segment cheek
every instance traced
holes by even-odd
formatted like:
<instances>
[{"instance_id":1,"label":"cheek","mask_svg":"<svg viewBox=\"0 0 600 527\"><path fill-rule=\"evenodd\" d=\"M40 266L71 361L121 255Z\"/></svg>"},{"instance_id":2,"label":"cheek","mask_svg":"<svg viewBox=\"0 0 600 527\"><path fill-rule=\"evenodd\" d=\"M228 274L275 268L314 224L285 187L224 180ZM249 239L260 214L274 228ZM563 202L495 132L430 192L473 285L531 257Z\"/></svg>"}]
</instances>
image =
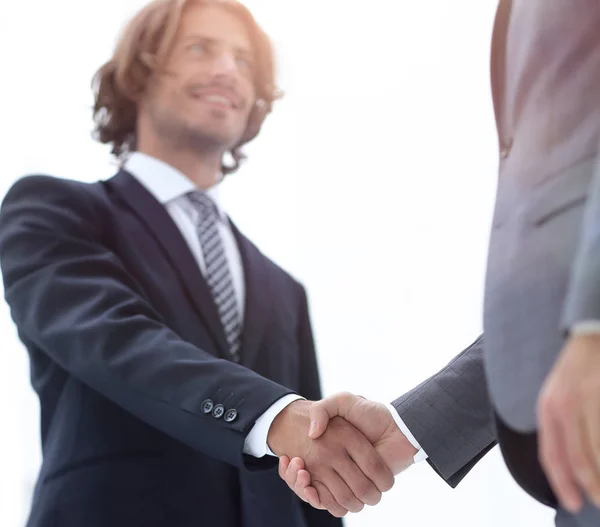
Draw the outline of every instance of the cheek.
<instances>
[{"instance_id":1,"label":"cheek","mask_svg":"<svg viewBox=\"0 0 600 527\"><path fill-rule=\"evenodd\" d=\"M251 119L255 118L255 106L252 102L246 110L245 115L245 120L246 122L250 120Z\"/></svg>"},{"instance_id":2,"label":"cheek","mask_svg":"<svg viewBox=\"0 0 600 527\"><path fill-rule=\"evenodd\" d=\"M148 101L149 105L152 109L153 113L165 117L172 114L178 114L182 112L182 106L186 103L179 92L171 87L165 86L164 83L160 90L154 91L151 95L151 99Z\"/></svg>"},{"instance_id":3,"label":"cheek","mask_svg":"<svg viewBox=\"0 0 600 527\"><path fill-rule=\"evenodd\" d=\"M247 102L247 107L245 112L248 119L257 107L256 104L257 99L256 92L251 84L244 92L244 97Z\"/></svg>"}]
</instances>

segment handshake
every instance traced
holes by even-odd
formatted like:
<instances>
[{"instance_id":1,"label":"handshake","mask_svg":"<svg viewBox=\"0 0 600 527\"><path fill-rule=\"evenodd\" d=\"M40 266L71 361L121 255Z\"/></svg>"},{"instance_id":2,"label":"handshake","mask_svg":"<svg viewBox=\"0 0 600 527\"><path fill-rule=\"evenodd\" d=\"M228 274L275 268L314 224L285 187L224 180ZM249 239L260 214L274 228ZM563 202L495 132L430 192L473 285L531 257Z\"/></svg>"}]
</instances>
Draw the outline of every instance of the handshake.
<instances>
[{"instance_id":1,"label":"handshake","mask_svg":"<svg viewBox=\"0 0 600 527\"><path fill-rule=\"evenodd\" d=\"M394 483L394 476L410 466L417 451L400 430L387 406L347 393L341 393L317 402L299 400L292 403L281 412L272 423L267 440L270 449L279 459L279 474L299 497L314 507L327 510L336 517L342 517L348 512L360 512L365 505L376 505L381 499L382 493L391 489Z\"/></svg>"}]
</instances>

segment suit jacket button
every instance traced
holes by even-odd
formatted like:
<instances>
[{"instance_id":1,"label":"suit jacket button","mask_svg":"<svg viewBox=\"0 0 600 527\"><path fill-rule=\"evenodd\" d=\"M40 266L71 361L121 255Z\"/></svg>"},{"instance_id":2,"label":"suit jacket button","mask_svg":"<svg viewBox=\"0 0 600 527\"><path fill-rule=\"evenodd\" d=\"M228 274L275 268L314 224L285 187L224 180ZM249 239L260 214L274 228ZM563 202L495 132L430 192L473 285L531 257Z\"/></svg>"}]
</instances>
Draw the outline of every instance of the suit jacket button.
<instances>
[{"instance_id":1,"label":"suit jacket button","mask_svg":"<svg viewBox=\"0 0 600 527\"><path fill-rule=\"evenodd\" d=\"M233 422L237 417L237 412L235 409L231 409L227 411L224 418L226 422Z\"/></svg>"},{"instance_id":2,"label":"suit jacket button","mask_svg":"<svg viewBox=\"0 0 600 527\"><path fill-rule=\"evenodd\" d=\"M218 419L222 417L225 412L223 405L219 404L215 406L212 412L213 417Z\"/></svg>"},{"instance_id":3,"label":"suit jacket button","mask_svg":"<svg viewBox=\"0 0 600 527\"><path fill-rule=\"evenodd\" d=\"M201 406L202 410L203 413L208 414L212 412L214 405L213 401L209 399L208 399L204 401L203 402Z\"/></svg>"}]
</instances>

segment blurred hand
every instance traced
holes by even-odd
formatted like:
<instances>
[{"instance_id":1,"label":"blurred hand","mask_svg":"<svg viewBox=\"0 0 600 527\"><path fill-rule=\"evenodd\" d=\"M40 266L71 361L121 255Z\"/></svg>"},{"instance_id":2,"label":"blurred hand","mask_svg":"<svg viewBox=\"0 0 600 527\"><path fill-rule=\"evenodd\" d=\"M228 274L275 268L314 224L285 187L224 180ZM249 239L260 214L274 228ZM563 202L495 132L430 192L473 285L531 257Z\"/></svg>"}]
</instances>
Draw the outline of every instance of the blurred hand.
<instances>
[{"instance_id":1,"label":"blurred hand","mask_svg":"<svg viewBox=\"0 0 600 527\"><path fill-rule=\"evenodd\" d=\"M310 470L313 488L319 492L321 508L326 508L333 516L342 517L348 512L359 512L365 504L374 505L380 501L382 493L393 487L394 480L392 472L364 434L345 420L339 417L333 419L322 431L318 440L311 439L308 435L311 409L316 403L299 400L286 407L276 418L270 428L268 438L268 445L277 456L298 457L303 460L303 468Z\"/></svg>"},{"instance_id":2,"label":"blurred hand","mask_svg":"<svg viewBox=\"0 0 600 527\"><path fill-rule=\"evenodd\" d=\"M539 458L550 484L562 506L573 513L579 512L583 505L582 490L596 506L600 507L600 335L574 336L568 340L540 393L538 409Z\"/></svg>"},{"instance_id":3,"label":"blurred hand","mask_svg":"<svg viewBox=\"0 0 600 527\"><path fill-rule=\"evenodd\" d=\"M341 393L312 404L310 411L311 426L309 432L311 438L317 440L329 429L335 420L341 417L361 431L379 454L394 475L400 473L413 463L413 459L417 451L402 433L396 424L390 412L386 406L349 393ZM288 455L280 458L279 474L299 497L317 508L331 511L342 504L331 502L331 497L317 484L311 468L300 455L290 461Z\"/></svg>"}]
</instances>

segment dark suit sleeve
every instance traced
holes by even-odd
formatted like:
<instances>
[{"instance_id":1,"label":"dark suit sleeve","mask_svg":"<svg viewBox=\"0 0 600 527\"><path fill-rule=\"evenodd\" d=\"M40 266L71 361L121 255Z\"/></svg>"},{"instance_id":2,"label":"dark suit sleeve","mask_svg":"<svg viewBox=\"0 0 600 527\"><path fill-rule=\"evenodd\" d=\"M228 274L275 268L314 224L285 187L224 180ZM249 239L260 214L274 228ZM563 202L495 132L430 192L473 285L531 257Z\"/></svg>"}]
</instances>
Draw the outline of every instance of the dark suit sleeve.
<instances>
[{"instance_id":1,"label":"dark suit sleeve","mask_svg":"<svg viewBox=\"0 0 600 527\"><path fill-rule=\"evenodd\" d=\"M483 336L480 336L475 342L456 357L441 371L392 403L406 425L428 456L428 464L451 486L455 488L481 458L496 444L496 434L483 366Z\"/></svg>"},{"instance_id":2,"label":"dark suit sleeve","mask_svg":"<svg viewBox=\"0 0 600 527\"><path fill-rule=\"evenodd\" d=\"M273 460L258 460L243 455L244 440L257 418L274 402L291 391L239 365L220 359L185 341L167 327L144 297L141 289L116 255L102 244L100 228L109 212L89 195L83 185L45 176L32 176L19 180L7 194L0 210L0 256L6 299L19 332L70 374L147 423L205 454L236 466L271 468ZM233 423L202 413L202 402L207 399L239 412Z\"/></svg>"},{"instance_id":3,"label":"dark suit sleeve","mask_svg":"<svg viewBox=\"0 0 600 527\"><path fill-rule=\"evenodd\" d=\"M301 365L300 394L304 397L310 400L320 400L322 396L314 339L310 318L309 308L307 296L304 287L300 286L300 312L298 332L298 340L300 344ZM315 509L305 502L300 500L307 523L310 527L340 527L344 524L341 519L336 518L326 511Z\"/></svg>"}]
</instances>

